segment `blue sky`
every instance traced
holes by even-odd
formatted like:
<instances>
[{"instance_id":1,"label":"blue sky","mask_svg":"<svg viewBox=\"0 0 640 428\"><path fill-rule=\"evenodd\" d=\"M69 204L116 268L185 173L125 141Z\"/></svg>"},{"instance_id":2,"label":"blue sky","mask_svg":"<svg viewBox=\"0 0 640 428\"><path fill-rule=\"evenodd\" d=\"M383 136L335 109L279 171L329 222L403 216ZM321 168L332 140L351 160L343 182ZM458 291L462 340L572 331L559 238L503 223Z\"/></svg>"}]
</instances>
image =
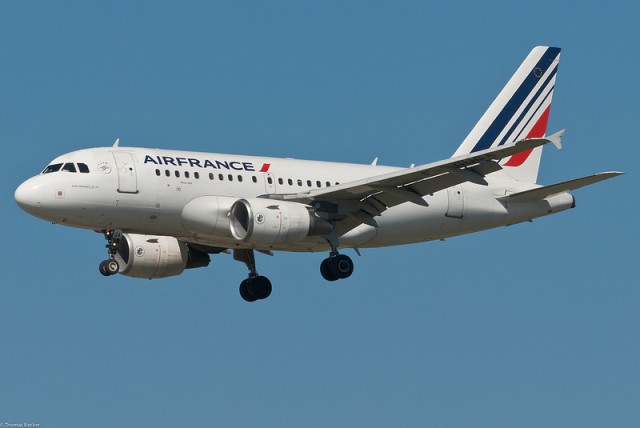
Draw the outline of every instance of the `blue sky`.
<instances>
[{"instance_id":1,"label":"blue sky","mask_svg":"<svg viewBox=\"0 0 640 428\"><path fill-rule=\"evenodd\" d=\"M637 284L638 143L638 8L630 1L572 3L542 2L250 2L37 2L25 0L0 3L0 135L5 159L2 171L3 277L0 287L0 423L36 422L45 427L126 426L444 426L448 427L633 426L640 425L640 290ZM532 47L547 44L564 48L548 130L568 129L563 151L545 150L540 181L550 183L606 170L626 170L628 175L576 192L578 209L537 221L440 242L363 251L351 280L328 284L317 271L324 254L258 255L259 271L272 279L275 289L268 301L248 305L238 296L238 282L246 276L245 267L224 254L214 258L211 267L156 281L100 276L97 266L105 254L103 238L95 233L48 224L21 212L12 199L15 188L59 154L82 148L112 144L117 136L127 145L369 163L376 156L381 164L408 165L448 158Z\"/></svg>"}]
</instances>

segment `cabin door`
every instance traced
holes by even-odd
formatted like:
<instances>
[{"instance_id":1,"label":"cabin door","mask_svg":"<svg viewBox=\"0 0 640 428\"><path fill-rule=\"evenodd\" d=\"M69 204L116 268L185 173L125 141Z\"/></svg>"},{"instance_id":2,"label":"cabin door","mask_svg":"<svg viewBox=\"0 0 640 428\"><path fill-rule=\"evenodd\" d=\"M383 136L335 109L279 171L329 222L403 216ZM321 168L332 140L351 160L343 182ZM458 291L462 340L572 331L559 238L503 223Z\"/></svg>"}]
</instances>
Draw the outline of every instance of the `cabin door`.
<instances>
[{"instance_id":1,"label":"cabin door","mask_svg":"<svg viewBox=\"0 0 640 428\"><path fill-rule=\"evenodd\" d=\"M118 172L118 193L138 193L137 184L137 178L134 160L132 154L128 152L113 152L113 154Z\"/></svg>"}]
</instances>

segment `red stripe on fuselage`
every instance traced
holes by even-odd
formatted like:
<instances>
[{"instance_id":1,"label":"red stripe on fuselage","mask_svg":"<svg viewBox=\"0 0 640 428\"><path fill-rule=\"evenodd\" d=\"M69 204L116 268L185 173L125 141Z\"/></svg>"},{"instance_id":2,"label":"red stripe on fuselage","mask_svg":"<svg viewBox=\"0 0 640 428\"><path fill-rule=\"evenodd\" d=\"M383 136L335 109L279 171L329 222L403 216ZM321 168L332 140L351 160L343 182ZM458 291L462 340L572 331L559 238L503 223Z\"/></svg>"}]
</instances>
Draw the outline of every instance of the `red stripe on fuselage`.
<instances>
[{"instance_id":1,"label":"red stripe on fuselage","mask_svg":"<svg viewBox=\"0 0 640 428\"><path fill-rule=\"evenodd\" d=\"M261 168L260 171L261 172L268 172L269 168L270 168L270 164L268 163L264 163Z\"/></svg>"},{"instance_id":2,"label":"red stripe on fuselage","mask_svg":"<svg viewBox=\"0 0 640 428\"><path fill-rule=\"evenodd\" d=\"M525 138L541 138L545 135L547 126L550 109L551 106L549 105L531 130ZM517 167L523 164L529 156L533 149L530 149L523 152L518 153L512 156L503 166Z\"/></svg>"}]
</instances>

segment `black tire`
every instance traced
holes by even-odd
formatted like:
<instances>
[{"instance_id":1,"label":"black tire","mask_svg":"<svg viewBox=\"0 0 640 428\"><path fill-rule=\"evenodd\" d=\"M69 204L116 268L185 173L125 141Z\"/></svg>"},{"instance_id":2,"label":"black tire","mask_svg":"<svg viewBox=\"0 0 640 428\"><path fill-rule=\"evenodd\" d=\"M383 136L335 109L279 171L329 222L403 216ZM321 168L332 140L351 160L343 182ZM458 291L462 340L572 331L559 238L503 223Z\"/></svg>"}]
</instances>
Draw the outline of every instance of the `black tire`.
<instances>
[{"instance_id":1,"label":"black tire","mask_svg":"<svg viewBox=\"0 0 640 428\"><path fill-rule=\"evenodd\" d=\"M103 261L99 264L99 269L100 273L104 276L110 276L109 272L106 269L106 264L107 260Z\"/></svg>"},{"instance_id":2,"label":"black tire","mask_svg":"<svg viewBox=\"0 0 640 428\"><path fill-rule=\"evenodd\" d=\"M272 289L272 285L270 281L267 277L263 276L256 276L250 280L247 288L249 293L259 300L265 299L271 295Z\"/></svg>"},{"instance_id":3,"label":"black tire","mask_svg":"<svg viewBox=\"0 0 640 428\"><path fill-rule=\"evenodd\" d=\"M330 258L325 258L322 262L320 266L320 272L323 278L328 281L332 282L337 280L338 278L334 276L329 266L330 262Z\"/></svg>"},{"instance_id":4,"label":"black tire","mask_svg":"<svg viewBox=\"0 0 640 428\"><path fill-rule=\"evenodd\" d=\"M330 259L329 264L329 269L332 275L339 279L343 279L348 278L352 274L354 269L354 265L350 257L340 254Z\"/></svg>"},{"instance_id":5,"label":"black tire","mask_svg":"<svg viewBox=\"0 0 640 428\"><path fill-rule=\"evenodd\" d=\"M253 302L257 300L258 300L254 295L250 294L248 290L248 286L251 281L251 279L246 279L241 282L239 289L240 294L243 299L248 302Z\"/></svg>"}]
</instances>

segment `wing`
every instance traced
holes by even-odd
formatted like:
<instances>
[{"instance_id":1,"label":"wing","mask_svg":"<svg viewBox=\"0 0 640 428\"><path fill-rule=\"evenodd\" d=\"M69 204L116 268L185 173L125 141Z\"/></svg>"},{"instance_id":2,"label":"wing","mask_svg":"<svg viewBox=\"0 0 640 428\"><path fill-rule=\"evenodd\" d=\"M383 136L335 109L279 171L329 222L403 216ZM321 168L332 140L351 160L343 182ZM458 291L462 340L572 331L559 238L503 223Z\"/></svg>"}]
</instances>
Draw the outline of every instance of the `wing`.
<instances>
[{"instance_id":1,"label":"wing","mask_svg":"<svg viewBox=\"0 0 640 428\"><path fill-rule=\"evenodd\" d=\"M338 222L338 234L343 233L363 223L378 227L374 218L390 207L407 202L429 206L422 197L464 182L470 182L486 186L485 176L500 169L499 160L513 155L551 142L559 148L563 130L552 136L545 138L526 139L518 142L479 151L432 163L341 184L327 188L315 189L300 193L267 195L269 198L303 203L311 205L329 220Z\"/></svg>"},{"instance_id":2,"label":"wing","mask_svg":"<svg viewBox=\"0 0 640 428\"><path fill-rule=\"evenodd\" d=\"M497 198L499 200L509 202L529 202L539 200L565 192L573 190L593 184L623 174L622 172L613 171L600 173L589 176L537 188Z\"/></svg>"}]
</instances>

